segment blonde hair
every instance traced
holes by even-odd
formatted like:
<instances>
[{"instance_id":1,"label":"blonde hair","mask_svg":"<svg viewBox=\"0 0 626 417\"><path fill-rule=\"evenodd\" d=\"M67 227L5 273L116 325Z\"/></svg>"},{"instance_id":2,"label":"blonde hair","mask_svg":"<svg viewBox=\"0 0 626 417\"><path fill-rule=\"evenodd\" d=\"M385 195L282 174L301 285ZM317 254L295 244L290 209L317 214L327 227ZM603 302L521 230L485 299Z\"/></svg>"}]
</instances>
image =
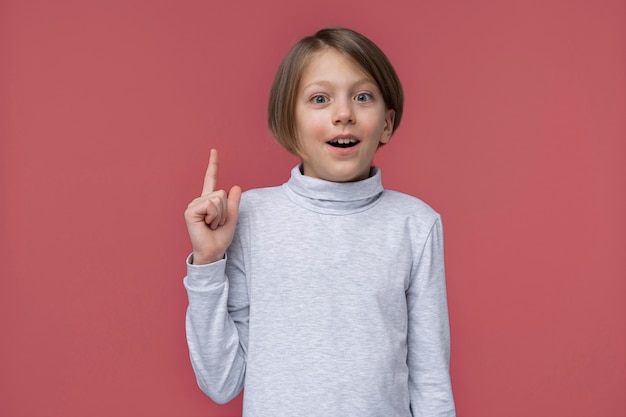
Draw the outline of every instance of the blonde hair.
<instances>
[{"instance_id":1,"label":"blonde hair","mask_svg":"<svg viewBox=\"0 0 626 417\"><path fill-rule=\"evenodd\" d=\"M380 90L387 109L395 112L394 123L392 133L398 128L401 119L403 108L403 92L401 84L395 70L383 52L371 41L364 36L350 29L338 27L329 27L319 31L312 36L305 37L293 46L283 60L277 72L271 89L268 106L268 126L279 143L291 153L297 155L299 150L295 116L295 106L299 85L305 68L314 54L326 48L333 48L351 59L369 76L374 80Z\"/></svg>"}]
</instances>

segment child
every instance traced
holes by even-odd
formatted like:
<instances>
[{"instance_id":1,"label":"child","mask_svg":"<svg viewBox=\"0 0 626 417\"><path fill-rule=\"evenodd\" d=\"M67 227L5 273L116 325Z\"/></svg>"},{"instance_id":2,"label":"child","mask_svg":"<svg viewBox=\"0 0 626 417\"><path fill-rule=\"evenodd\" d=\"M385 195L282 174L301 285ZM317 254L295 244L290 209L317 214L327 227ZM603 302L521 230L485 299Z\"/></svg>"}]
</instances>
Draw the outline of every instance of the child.
<instances>
[{"instance_id":1,"label":"child","mask_svg":"<svg viewBox=\"0 0 626 417\"><path fill-rule=\"evenodd\" d=\"M193 249L184 282L189 298L186 326L191 360L200 388L217 403L227 403L245 387L243 415L253 417L362 417L455 416L449 373L449 330L444 272L442 227L439 215L419 199L382 188L380 169L370 166L377 148L389 142L402 117L403 91L393 68L379 48L357 32L341 28L327 28L297 43L282 62L272 87L269 104L269 126L280 144L303 160L283 186L247 191L242 197L240 187L217 191L218 154L212 150L201 196L191 203L184 214Z\"/></svg>"}]
</instances>

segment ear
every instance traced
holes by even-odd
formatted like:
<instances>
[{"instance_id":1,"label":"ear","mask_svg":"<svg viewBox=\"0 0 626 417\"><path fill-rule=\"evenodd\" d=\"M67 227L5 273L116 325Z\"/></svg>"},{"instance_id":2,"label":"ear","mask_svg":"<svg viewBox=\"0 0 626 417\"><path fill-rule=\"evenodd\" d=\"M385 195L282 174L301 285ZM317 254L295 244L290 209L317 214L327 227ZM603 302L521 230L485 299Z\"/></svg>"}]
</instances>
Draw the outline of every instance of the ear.
<instances>
[{"instance_id":1,"label":"ear","mask_svg":"<svg viewBox=\"0 0 626 417\"><path fill-rule=\"evenodd\" d=\"M389 142L393 132L394 123L395 119L395 110L391 109L386 111L384 128L380 140L380 144L385 144Z\"/></svg>"}]
</instances>

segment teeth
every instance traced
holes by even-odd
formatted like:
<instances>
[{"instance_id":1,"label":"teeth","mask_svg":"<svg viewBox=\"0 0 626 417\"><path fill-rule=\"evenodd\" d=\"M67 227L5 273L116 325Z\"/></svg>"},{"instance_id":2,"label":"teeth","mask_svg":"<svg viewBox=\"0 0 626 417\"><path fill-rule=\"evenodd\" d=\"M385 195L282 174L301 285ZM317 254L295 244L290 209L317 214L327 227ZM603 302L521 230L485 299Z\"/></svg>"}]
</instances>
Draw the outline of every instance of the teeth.
<instances>
[{"instance_id":1,"label":"teeth","mask_svg":"<svg viewBox=\"0 0 626 417\"><path fill-rule=\"evenodd\" d=\"M343 144L350 144L358 142L354 139L346 138L340 138L336 140L331 141L334 143Z\"/></svg>"}]
</instances>

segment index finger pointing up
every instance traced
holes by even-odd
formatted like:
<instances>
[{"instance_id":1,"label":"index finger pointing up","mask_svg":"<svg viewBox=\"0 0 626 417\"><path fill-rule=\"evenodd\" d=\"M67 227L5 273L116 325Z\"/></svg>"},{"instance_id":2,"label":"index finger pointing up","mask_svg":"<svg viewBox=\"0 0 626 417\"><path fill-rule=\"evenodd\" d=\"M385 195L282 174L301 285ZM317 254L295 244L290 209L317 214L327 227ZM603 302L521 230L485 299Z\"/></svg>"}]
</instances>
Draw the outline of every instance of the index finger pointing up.
<instances>
[{"instance_id":1,"label":"index finger pointing up","mask_svg":"<svg viewBox=\"0 0 626 417\"><path fill-rule=\"evenodd\" d=\"M212 193L216 189L217 185L218 173L218 153L216 149L211 149L210 154L208 165L205 176L202 191L202 196Z\"/></svg>"}]
</instances>

